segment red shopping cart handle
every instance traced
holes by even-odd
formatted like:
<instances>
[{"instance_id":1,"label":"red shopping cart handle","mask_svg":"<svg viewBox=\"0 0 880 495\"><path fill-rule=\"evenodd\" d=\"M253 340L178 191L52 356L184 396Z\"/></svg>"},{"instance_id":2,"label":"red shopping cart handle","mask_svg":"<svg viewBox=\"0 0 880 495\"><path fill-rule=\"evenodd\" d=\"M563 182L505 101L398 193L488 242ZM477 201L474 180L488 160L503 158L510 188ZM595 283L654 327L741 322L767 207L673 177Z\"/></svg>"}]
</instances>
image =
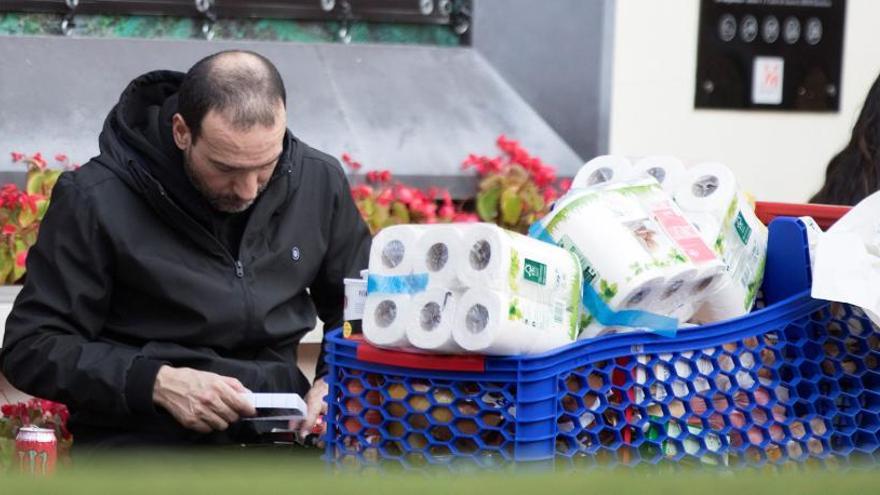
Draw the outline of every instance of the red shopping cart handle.
<instances>
[{"instance_id":1,"label":"red shopping cart handle","mask_svg":"<svg viewBox=\"0 0 880 495\"><path fill-rule=\"evenodd\" d=\"M375 347L364 341L361 336L357 335L350 339L360 341L357 346L356 356L358 360L371 363L392 366L428 370L474 372L485 372L485 356L469 355L441 355L417 353L398 350L388 350Z\"/></svg>"},{"instance_id":2,"label":"red shopping cart handle","mask_svg":"<svg viewBox=\"0 0 880 495\"><path fill-rule=\"evenodd\" d=\"M773 219L780 216L795 217L808 216L812 217L823 230L826 230L852 208L848 206L814 204L793 204L787 203L765 202L760 201L756 203L756 214L761 221L765 224L769 224Z\"/></svg>"}]
</instances>

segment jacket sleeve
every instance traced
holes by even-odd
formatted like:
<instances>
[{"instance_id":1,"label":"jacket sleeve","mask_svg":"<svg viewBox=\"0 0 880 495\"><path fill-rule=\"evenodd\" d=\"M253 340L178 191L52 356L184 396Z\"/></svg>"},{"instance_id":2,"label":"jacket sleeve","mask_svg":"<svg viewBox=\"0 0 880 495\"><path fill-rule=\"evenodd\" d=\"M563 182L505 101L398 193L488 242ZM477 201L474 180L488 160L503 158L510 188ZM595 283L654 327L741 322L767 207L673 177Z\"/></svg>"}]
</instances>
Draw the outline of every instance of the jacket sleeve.
<instances>
[{"instance_id":1,"label":"jacket sleeve","mask_svg":"<svg viewBox=\"0 0 880 495\"><path fill-rule=\"evenodd\" d=\"M343 318L344 278L359 278L361 270L367 268L372 237L351 196L348 183L340 169L337 189L334 193L334 211L330 226L328 248L317 276L310 289L319 317L324 324L325 332L343 326ZM322 346L316 365L316 379L327 374L327 368L325 362L326 342L322 342Z\"/></svg>"},{"instance_id":2,"label":"jacket sleeve","mask_svg":"<svg viewBox=\"0 0 880 495\"><path fill-rule=\"evenodd\" d=\"M101 228L94 206L95 194L83 194L76 183L75 173L63 173L54 189L49 207L41 226L37 242L28 252L26 280L9 316L0 361L3 373L14 386L29 394L64 403L74 409L86 409L121 415L155 412L152 402L152 385L159 368L163 363L142 359L138 348L113 345L101 341L101 332L108 312L113 286L113 264L111 244Z\"/></svg>"}]
</instances>

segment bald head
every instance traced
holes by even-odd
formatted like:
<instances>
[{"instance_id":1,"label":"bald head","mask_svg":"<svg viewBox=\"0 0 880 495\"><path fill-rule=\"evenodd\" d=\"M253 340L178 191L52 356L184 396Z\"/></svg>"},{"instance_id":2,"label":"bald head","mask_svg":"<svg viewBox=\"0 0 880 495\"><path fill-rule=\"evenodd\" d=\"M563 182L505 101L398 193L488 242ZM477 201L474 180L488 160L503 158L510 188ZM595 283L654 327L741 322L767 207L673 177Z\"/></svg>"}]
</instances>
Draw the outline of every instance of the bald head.
<instances>
[{"instance_id":1,"label":"bald head","mask_svg":"<svg viewBox=\"0 0 880 495\"><path fill-rule=\"evenodd\" d=\"M252 52L235 50L216 53L199 61L188 71L180 88L178 99L178 112L184 120L192 135L193 143L201 135L203 119L212 111L216 112L234 128L240 130L248 130L256 125L272 127L279 115L279 107L283 108L286 103L286 94L282 79L274 65L266 58Z\"/></svg>"}]
</instances>

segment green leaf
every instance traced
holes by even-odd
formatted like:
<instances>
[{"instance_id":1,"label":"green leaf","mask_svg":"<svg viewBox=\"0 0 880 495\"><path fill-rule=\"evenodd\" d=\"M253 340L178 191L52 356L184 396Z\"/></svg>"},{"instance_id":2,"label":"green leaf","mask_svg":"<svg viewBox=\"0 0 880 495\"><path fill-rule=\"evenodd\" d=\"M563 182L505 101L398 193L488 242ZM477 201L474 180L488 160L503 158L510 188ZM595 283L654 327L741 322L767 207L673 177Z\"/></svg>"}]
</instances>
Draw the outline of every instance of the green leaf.
<instances>
[{"instance_id":1,"label":"green leaf","mask_svg":"<svg viewBox=\"0 0 880 495\"><path fill-rule=\"evenodd\" d=\"M476 209L478 214L483 221L494 222L498 215L498 205L501 194L501 187L496 187L491 189L486 190L479 193L476 200Z\"/></svg>"},{"instance_id":2,"label":"green leaf","mask_svg":"<svg viewBox=\"0 0 880 495\"><path fill-rule=\"evenodd\" d=\"M523 203L516 190L511 188L506 188L501 195L501 210L503 223L507 225L516 225L519 221L523 208Z\"/></svg>"},{"instance_id":3,"label":"green leaf","mask_svg":"<svg viewBox=\"0 0 880 495\"><path fill-rule=\"evenodd\" d=\"M391 217L397 221L395 223L401 224L410 223L411 217L408 207L404 203L396 201L391 204Z\"/></svg>"},{"instance_id":4,"label":"green leaf","mask_svg":"<svg viewBox=\"0 0 880 495\"><path fill-rule=\"evenodd\" d=\"M26 228L38 220L39 208L35 211L28 205L25 205L21 207L18 217L18 223L19 228Z\"/></svg>"},{"instance_id":5,"label":"green leaf","mask_svg":"<svg viewBox=\"0 0 880 495\"><path fill-rule=\"evenodd\" d=\"M7 285L12 283L15 281L10 279L13 271L14 261L14 257L11 253L10 248L4 243L0 249L0 282Z\"/></svg>"},{"instance_id":6,"label":"green leaf","mask_svg":"<svg viewBox=\"0 0 880 495\"><path fill-rule=\"evenodd\" d=\"M46 176L42 173L37 172L35 173L28 173L27 178L26 185L25 189L28 194L41 194L43 190L44 184L46 180Z\"/></svg>"}]
</instances>

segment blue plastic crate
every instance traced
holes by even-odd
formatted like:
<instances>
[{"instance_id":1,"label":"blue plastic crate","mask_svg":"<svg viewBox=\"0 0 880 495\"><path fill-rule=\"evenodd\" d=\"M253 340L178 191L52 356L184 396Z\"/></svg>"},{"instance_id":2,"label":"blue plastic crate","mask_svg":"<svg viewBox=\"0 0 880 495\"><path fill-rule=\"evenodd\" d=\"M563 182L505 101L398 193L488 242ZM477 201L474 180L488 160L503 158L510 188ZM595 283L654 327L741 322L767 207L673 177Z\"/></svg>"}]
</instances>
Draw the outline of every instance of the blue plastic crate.
<instances>
[{"instance_id":1,"label":"blue plastic crate","mask_svg":"<svg viewBox=\"0 0 880 495\"><path fill-rule=\"evenodd\" d=\"M647 334L614 335L577 343L539 356L511 358L418 355L377 349L334 332L328 336L329 404L326 459L333 464L364 466L383 464L415 468L431 465L494 467L537 460L552 465L653 464L735 466L813 462L831 464L880 455L880 332L858 308L815 300L809 296L810 276L805 232L798 221L782 218L772 222L762 308L743 318L682 331L673 339Z\"/></svg>"}]
</instances>

